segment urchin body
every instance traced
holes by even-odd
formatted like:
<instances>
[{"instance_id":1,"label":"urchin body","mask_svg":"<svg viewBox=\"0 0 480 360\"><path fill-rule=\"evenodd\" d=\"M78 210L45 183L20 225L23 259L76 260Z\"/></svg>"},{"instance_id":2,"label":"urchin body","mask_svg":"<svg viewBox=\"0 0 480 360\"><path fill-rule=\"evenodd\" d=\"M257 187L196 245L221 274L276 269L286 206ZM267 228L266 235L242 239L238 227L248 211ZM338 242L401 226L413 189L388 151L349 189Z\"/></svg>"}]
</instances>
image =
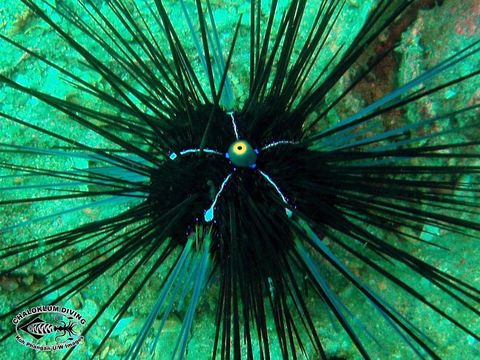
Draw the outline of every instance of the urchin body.
<instances>
[{"instance_id":1,"label":"urchin body","mask_svg":"<svg viewBox=\"0 0 480 360\"><path fill-rule=\"evenodd\" d=\"M376 331L374 322L362 323L350 310L354 298L344 299L326 274L327 267L352 287L410 354L440 358L424 333L382 297L349 266L361 264L402 289L407 299L416 299L458 329L480 341L477 334L416 289L384 264L396 263L439 287L440 293L450 295L468 311L476 314L480 290L428 263L399 244L377 234L387 232L425 246L434 246L411 232L426 225L442 227L458 234L480 231L478 220L460 218L464 209L476 214L475 187L457 185L466 194L459 200L452 195L458 187L444 176L477 176L479 168L468 163L475 155L469 151L479 141L427 143L444 137L442 127L449 118L477 111L478 103L433 117L424 117L414 124L402 123L392 130L379 126L385 116L413 102L478 75L478 70L457 75L452 81L433 83L440 75L473 58L480 50L476 41L429 70L332 125L326 124L326 118L394 47L364 62L365 50L411 5L411 1L379 1L344 51L339 47L321 67L318 60L343 12L343 1L322 1L313 10L313 22L303 21L308 1L291 0L280 17L277 0L272 2L263 24L261 2L250 1L248 97L237 105L228 76L242 20L238 21L227 52L223 51L210 2L195 1L196 15L180 1L205 79L200 78L162 1L153 1L155 8L142 9L136 2L110 1L105 4L118 24L106 18L96 1L81 5L97 28L76 15L68 5L59 5L58 14L108 54L119 69L110 68L67 32L41 7L42 1L21 0L83 57L83 61L109 85L102 88L49 61L44 56L2 35L2 39L67 77L79 92L88 94L121 114L116 116L27 87L2 74L0 80L7 87L36 99L111 143L113 147L97 148L6 113L3 118L42 133L64 143L64 149L38 149L22 144L2 144L1 151L85 158L100 165L95 168L62 170L40 169L21 164L4 164L8 170L19 170L46 180L40 185L48 194L34 201L43 202L81 198L94 199L93 207L125 204L118 215L45 236L45 249L28 258L37 240L24 242L1 249L1 258L28 257L0 272L6 276L56 250L73 250L76 243L86 243L84 252L72 255L50 270L57 276L62 265L67 269L62 277L25 298L9 312L1 315L3 319L61 289L54 301L61 301L102 279L106 271L116 272L124 262L132 266L83 332L85 336L122 291L128 297L92 356L98 354L147 282L162 273L157 296L126 356L135 359L147 345L152 355L169 315L179 306L184 315L171 357L184 358L199 301L214 278L217 286L213 341L209 356L227 358L272 358L272 347L278 347L284 359L297 358L313 349L324 360L327 356L316 316L331 319L365 359L375 356L367 329ZM429 166L421 161L445 158L446 152L450 158L465 161L468 165ZM150 15L168 47L160 47L143 14ZM16 206L32 199L0 200L1 205ZM347 87L332 91L346 76L351 80ZM80 190L70 183L96 186L96 190ZM7 231L28 226L25 222L1 229ZM137 280L133 290L127 286L133 278ZM314 293L307 300L303 287ZM128 34L128 39L117 30L118 25ZM130 36L139 47L130 46Z\"/></svg>"}]
</instances>

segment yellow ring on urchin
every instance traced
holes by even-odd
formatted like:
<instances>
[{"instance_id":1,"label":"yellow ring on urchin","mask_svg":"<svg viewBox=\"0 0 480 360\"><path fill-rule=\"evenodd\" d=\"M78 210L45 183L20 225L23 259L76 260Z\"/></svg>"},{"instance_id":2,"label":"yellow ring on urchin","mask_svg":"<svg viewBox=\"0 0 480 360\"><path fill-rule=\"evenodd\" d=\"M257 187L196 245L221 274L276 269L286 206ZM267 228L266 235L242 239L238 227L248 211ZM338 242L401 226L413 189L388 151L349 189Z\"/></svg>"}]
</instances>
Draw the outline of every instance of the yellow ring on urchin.
<instances>
[{"instance_id":1,"label":"yellow ring on urchin","mask_svg":"<svg viewBox=\"0 0 480 360\"><path fill-rule=\"evenodd\" d=\"M233 151L235 154L240 156L245 154L250 146L246 141L240 140L233 143Z\"/></svg>"},{"instance_id":2,"label":"yellow ring on urchin","mask_svg":"<svg viewBox=\"0 0 480 360\"><path fill-rule=\"evenodd\" d=\"M228 157L235 166L242 167L254 166L257 158L257 154L251 145L245 140L237 140L230 145L228 152Z\"/></svg>"}]
</instances>

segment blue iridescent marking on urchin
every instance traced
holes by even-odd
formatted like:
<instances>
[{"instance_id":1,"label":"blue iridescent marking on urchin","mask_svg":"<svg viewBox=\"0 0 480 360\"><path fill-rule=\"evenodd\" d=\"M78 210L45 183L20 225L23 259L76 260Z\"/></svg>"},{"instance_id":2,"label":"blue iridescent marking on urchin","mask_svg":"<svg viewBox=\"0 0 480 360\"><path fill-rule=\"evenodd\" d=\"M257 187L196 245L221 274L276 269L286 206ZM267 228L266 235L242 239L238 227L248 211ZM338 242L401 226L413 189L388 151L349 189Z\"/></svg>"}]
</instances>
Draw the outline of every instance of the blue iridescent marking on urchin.
<instances>
[{"instance_id":1,"label":"blue iridescent marking on urchin","mask_svg":"<svg viewBox=\"0 0 480 360\"><path fill-rule=\"evenodd\" d=\"M214 210L217 202L222 192L232 175L232 173L230 173L224 180L221 185L219 190L215 196L215 197L210 208L205 211L204 216L204 220L207 222L211 222L214 218Z\"/></svg>"},{"instance_id":2,"label":"blue iridescent marking on urchin","mask_svg":"<svg viewBox=\"0 0 480 360\"><path fill-rule=\"evenodd\" d=\"M249 142L240 138L233 111L226 113L231 117L233 130L236 140L229 146L228 151L224 154L216 150L205 148L201 149L193 148L180 151L179 154L172 152L169 156L170 160L175 160L180 156L193 153L199 153L203 152L218 155L223 155L234 166L234 170L238 167L248 167L252 169L256 169L256 160L261 151L251 146ZM204 211L204 218L205 222L210 222L214 220L214 214L215 208L225 187L233 174L233 172L225 177L209 208ZM288 200L279 187L270 176L258 168L259 172L275 190L285 204L288 205ZM261 150L265 150L271 148L281 145L295 145L297 142L286 140L281 140L273 142L262 147ZM286 213L288 217L292 217L292 210L285 208Z\"/></svg>"},{"instance_id":3,"label":"blue iridescent marking on urchin","mask_svg":"<svg viewBox=\"0 0 480 360\"><path fill-rule=\"evenodd\" d=\"M179 153L171 152L169 156L170 160L175 160L180 156L204 152L211 154L224 156L234 166L234 170L238 167L248 167L252 169L256 169L256 160L261 151L282 145L294 145L298 142L287 140L283 140L275 141L264 146L259 150L251 146L248 141L240 138L238 128L235 119L233 111L227 113L231 118L233 130L236 140L229 147L227 152L223 153L219 151L208 148L194 148L182 150ZM226 185L234 173L232 172L225 177L209 208L204 211L204 218L205 222L212 222L214 219L214 214L215 208ZM288 200L279 187L270 176L258 168L259 172L275 190L285 204L288 205ZM292 216L292 212L289 208L285 208L286 213L289 218Z\"/></svg>"},{"instance_id":4,"label":"blue iridescent marking on urchin","mask_svg":"<svg viewBox=\"0 0 480 360\"><path fill-rule=\"evenodd\" d=\"M235 121L234 112L232 111L227 113L231 118L233 129L235 136L236 140L239 140L239 135L237 126Z\"/></svg>"},{"instance_id":5,"label":"blue iridescent marking on urchin","mask_svg":"<svg viewBox=\"0 0 480 360\"><path fill-rule=\"evenodd\" d=\"M179 152L179 154L172 152L169 156L169 157L171 160L175 160L179 155L182 156L187 154L204 152L206 153L218 155L222 155L224 154L216 150L205 148L202 150L201 150L198 148L193 148L191 149L186 149Z\"/></svg>"},{"instance_id":6,"label":"blue iridescent marking on urchin","mask_svg":"<svg viewBox=\"0 0 480 360\"><path fill-rule=\"evenodd\" d=\"M260 174L269 182L276 191L281 198L284 203L288 205L288 201L287 199L278 186L269 175L268 175L264 172L260 170L259 169ZM286 213L289 218L292 216L292 212L290 209L286 208L285 209Z\"/></svg>"},{"instance_id":7,"label":"blue iridescent marking on urchin","mask_svg":"<svg viewBox=\"0 0 480 360\"><path fill-rule=\"evenodd\" d=\"M266 145L261 148L262 151L281 145L293 145L298 144L298 142L286 140L279 140L281 141L276 141Z\"/></svg>"}]
</instances>

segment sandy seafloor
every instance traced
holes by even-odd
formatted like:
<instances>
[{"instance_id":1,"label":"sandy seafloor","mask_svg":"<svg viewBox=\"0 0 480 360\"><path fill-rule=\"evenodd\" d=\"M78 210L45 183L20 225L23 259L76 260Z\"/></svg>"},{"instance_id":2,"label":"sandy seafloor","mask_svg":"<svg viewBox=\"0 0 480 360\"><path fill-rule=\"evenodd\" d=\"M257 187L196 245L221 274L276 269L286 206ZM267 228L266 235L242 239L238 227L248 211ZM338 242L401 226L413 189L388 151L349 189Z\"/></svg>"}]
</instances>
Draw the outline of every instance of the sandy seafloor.
<instances>
[{"instance_id":1,"label":"sandy seafloor","mask_svg":"<svg viewBox=\"0 0 480 360\"><path fill-rule=\"evenodd\" d=\"M389 32L380 38L383 42L398 41L399 47L349 98L328 121L332 122L367 104L380 95L407 81L480 37L480 6L477 0L447 0L443 1L421 1L420 9L411 12ZM97 74L82 69L78 55L45 24L27 11L20 1L0 0L0 32L79 74L85 79L101 86L106 86ZM480 357L480 345L472 338L454 329L444 320L404 294L393 285L358 267L354 269L371 286L400 310L408 319L415 320L441 345L438 350L443 359L474 359ZM58 73L0 41L0 71L21 84L66 99L97 106L92 100L80 95L60 78ZM439 231L430 240L452 248L449 252L406 244L410 252L480 288L480 253L477 240ZM0 85L0 111L12 114L93 146L108 146L107 142L32 98L16 94ZM0 277L0 312L5 312L27 292L47 283L43 274L67 254L55 253L7 276ZM56 231L67 229L92 220L106 217L119 211L120 208L89 208L0 234L0 245L41 238ZM154 279L122 321L100 353L101 359L122 359L150 309L144 306L156 298L156 286L162 277ZM426 114L430 116L480 101L480 81L478 77L408 107L404 113L406 122L413 122ZM214 330L212 325L215 314L215 290L214 286L200 303L187 353L187 359L209 359ZM324 59L343 42L348 41L362 23L374 0L349 0L335 30L335 38L325 51ZM71 207L87 204L90 200L24 204L19 206L0 207L0 228L48 214L62 206ZM107 276L64 304L79 311L87 318L93 316L105 298L115 290L116 277ZM239 41L233 60L230 78L239 102L245 93L248 77L248 16L244 16ZM220 37L227 49L234 25L240 13L248 13L249 0L212 0ZM50 148L59 145L57 141L0 118L0 142ZM345 359L359 359L359 355L342 333L338 334L326 319L315 319L329 356ZM87 161L8 153L0 153L0 160L53 169L83 168L90 165ZM398 341L392 340L391 330L372 321L371 330L379 336L380 346L372 345L375 350L374 357L380 359L410 359L412 355ZM119 308L120 301L111 307L75 352L75 359L86 358L100 342L102 334ZM22 346L12 338L0 344L0 359L56 359L61 357L59 353L35 352ZM172 317L167 323L159 348L168 350L156 352L155 359L166 359L181 327L180 317ZM188 39L188 31L178 1L164 1L180 35ZM353 313L359 314L363 321L370 319L372 309L361 298L349 308ZM480 334L480 319L457 312L454 316ZM479 56L454 70L465 73L480 66L480 60ZM58 16L49 12L66 30L75 33L79 43L89 42L72 27L62 22ZM447 298L439 298L437 291L436 298L444 309L455 312L455 305ZM341 298L358 297L349 287L338 285ZM428 293L434 287L427 280L415 283L422 293ZM471 140L480 138L480 130L474 129L464 137ZM411 274L398 267L394 269L408 280L416 281ZM29 191L28 193L8 195L13 197L40 196L41 192ZM0 259L0 270L12 266L13 260ZM32 184L35 180L14 178L15 184ZM195 48L187 41L187 50L195 59ZM272 359L281 359L279 349L273 348ZM10 322L1 323L2 331L11 327ZM318 359L318 355L310 351L308 359ZM0 176L10 173L0 165ZM0 184L8 185L10 180L0 179ZM72 0L56 0L57 3L76 2ZM99 57L109 61L105 54L98 52ZM99 6L106 6L102 0L95 0ZM307 302L313 301L314 297L309 295ZM265 9L269 1L262 1ZM285 6L286 1L280 1L280 6ZM49 302L53 297L39 304Z\"/></svg>"}]
</instances>

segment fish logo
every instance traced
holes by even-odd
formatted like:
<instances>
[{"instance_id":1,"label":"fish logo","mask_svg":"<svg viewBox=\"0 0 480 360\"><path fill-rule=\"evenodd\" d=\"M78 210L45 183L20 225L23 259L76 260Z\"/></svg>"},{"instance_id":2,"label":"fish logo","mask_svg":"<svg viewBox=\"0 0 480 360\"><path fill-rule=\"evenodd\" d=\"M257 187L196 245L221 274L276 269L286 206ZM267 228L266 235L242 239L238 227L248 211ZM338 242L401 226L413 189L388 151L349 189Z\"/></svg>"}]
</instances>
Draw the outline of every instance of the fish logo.
<instances>
[{"instance_id":1,"label":"fish logo","mask_svg":"<svg viewBox=\"0 0 480 360\"><path fill-rule=\"evenodd\" d=\"M83 339L81 332L81 328L86 322L82 315L75 310L54 305L39 306L23 311L15 316L12 321L15 326L17 335L16 340L23 345L36 350L52 351L71 348L79 344Z\"/></svg>"},{"instance_id":2,"label":"fish logo","mask_svg":"<svg viewBox=\"0 0 480 360\"><path fill-rule=\"evenodd\" d=\"M57 332L64 332L55 337L55 341L59 341L60 338L68 334L69 336L67 340L73 340L73 335L76 335L73 329L75 326L75 322L69 321L67 325L66 321L60 320L61 325L54 325L47 322L36 316L36 318L20 327L20 329L26 332L36 339L40 339L46 335ZM71 316L67 319L71 320Z\"/></svg>"}]
</instances>

